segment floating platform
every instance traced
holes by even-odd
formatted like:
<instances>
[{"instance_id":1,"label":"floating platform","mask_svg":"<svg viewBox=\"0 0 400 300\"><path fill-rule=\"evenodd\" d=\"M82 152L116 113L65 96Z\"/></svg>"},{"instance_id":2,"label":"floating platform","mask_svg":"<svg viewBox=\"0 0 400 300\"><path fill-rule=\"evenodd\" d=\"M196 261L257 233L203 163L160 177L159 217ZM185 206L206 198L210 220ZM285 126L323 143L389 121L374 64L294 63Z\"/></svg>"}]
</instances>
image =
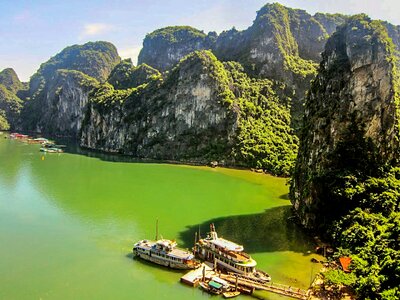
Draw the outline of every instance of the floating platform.
<instances>
[{"instance_id":1,"label":"floating platform","mask_svg":"<svg viewBox=\"0 0 400 300\"><path fill-rule=\"evenodd\" d=\"M183 276L182 276L180 280L181 282L193 287L198 286L200 281L202 280L203 276L206 278L210 278L217 275L217 273L215 273L211 267L204 263L202 263L200 267L194 270L190 271Z\"/></svg>"},{"instance_id":2,"label":"floating platform","mask_svg":"<svg viewBox=\"0 0 400 300\"><path fill-rule=\"evenodd\" d=\"M271 282L266 283L262 283L256 280L252 280L244 277L239 274L235 276L231 274L221 274L220 277L225 280L233 284L237 280L239 287L243 287L254 290L262 290L278 294L297 299L304 300L308 299L309 295L307 291L302 289L287 285L280 284Z\"/></svg>"}]
</instances>

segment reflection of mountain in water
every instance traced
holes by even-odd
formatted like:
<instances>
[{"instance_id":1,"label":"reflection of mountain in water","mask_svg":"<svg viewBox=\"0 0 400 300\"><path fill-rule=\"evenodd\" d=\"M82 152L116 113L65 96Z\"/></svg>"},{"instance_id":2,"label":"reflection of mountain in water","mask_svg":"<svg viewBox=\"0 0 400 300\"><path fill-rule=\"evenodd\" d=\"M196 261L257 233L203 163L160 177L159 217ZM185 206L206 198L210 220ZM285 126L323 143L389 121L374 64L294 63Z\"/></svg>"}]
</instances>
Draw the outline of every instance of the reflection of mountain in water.
<instances>
[{"instance_id":1,"label":"reflection of mountain in water","mask_svg":"<svg viewBox=\"0 0 400 300\"><path fill-rule=\"evenodd\" d=\"M3 134L0 137L0 176L2 181L3 179L5 183L10 186L14 186L18 178L18 174L21 170L22 164L26 162L21 159L21 155L28 155L24 152L27 145L19 141L5 139L9 135Z\"/></svg>"},{"instance_id":2,"label":"reflection of mountain in water","mask_svg":"<svg viewBox=\"0 0 400 300\"><path fill-rule=\"evenodd\" d=\"M301 228L288 218L292 216L291 205L268 209L264 213L248 215L243 215L224 217L210 220L200 224L201 237L205 237L207 232L209 232L209 224L214 223L219 236L243 245L246 252L253 253L281 251L292 251L305 253L312 248L312 242ZM188 229L180 233L180 238L185 242L184 247L191 247L193 244L195 232L199 230L199 225L188 226Z\"/></svg>"}]
</instances>

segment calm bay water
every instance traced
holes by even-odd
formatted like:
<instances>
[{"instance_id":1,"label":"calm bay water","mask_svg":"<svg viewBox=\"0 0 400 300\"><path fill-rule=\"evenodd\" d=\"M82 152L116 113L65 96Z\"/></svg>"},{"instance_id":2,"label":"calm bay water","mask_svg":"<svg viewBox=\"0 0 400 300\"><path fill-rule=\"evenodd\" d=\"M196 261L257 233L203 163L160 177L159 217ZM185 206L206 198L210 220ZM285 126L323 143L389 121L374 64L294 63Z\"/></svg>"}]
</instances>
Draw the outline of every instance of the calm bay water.
<instances>
[{"instance_id":1,"label":"calm bay water","mask_svg":"<svg viewBox=\"0 0 400 300\"><path fill-rule=\"evenodd\" d=\"M195 231L207 232L209 223L214 222L220 235L244 245L245 249L257 260L260 269L269 272L275 281L307 289L313 275L318 272L318 266L310 262L310 258L318 256L307 254L314 249L310 241L299 228L286 220L290 215L290 203L287 197L288 190L285 179L239 170L144 163L115 162L106 160L100 155L88 156L68 153L42 155L38 145L28 145L18 141L5 139L0 134L0 299L206 299L211 297L198 289L179 284L179 279L184 273L163 268L137 260L133 260L130 254L134 240L155 237L155 219L159 219L159 230L163 237L177 240L182 247L191 248ZM283 297L260 292L265 299L287 299Z\"/></svg>"}]
</instances>

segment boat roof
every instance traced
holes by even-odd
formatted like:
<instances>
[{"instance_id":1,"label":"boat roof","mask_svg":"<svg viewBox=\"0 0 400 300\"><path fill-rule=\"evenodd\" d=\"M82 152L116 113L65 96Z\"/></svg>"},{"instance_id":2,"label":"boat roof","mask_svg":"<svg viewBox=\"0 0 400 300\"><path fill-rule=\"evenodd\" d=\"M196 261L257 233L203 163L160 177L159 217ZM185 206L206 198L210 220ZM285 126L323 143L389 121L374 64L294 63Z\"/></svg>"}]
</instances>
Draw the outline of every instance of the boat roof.
<instances>
[{"instance_id":1,"label":"boat roof","mask_svg":"<svg viewBox=\"0 0 400 300\"><path fill-rule=\"evenodd\" d=\"M228 285L228 282L223 279L222 279L218 277L214 276L213 278L212 276L212 281L216 282L223 285Z\"/></svg>"},{"instance_id":2,"label":"boat roof","mask_svg":"<svg viewBox=\"0 0 400 300\"><path fill-rule=\"evenodd\" d=\"M241 263L235 263L238 265L246 267L254 267L258 264L257 263L254 259L250 258L245 260L240 262Z\"/></svg>"},{"instance_id":3,"label":"boat roof","mask_svg":"<svg viewBox=\"0 0 400 300\"><path fill-rule=\"evenodd\" d=\"M218 283L214 281L209 281L208 285L209 283L209 287L210 286L213 288L218 289L222 288L222 284Z\"/></svg>"},{"instance_id":4,"label":"boat roof","mask_svg":"<svg viewBox=\"0 0 400 300\"><path fill-rule=\"evenodd\" d=\"M156 244L169 245L173 245L172 249L168 252L162 251L163 252L169 256L174 257L181 259L183 259L190 260L194 258L193 254L190 252L180 248L176 247L176 242L168 240L163 239L163 240L154 241L148 240L142 240L134 244L146 250L153 250L154 252ZM167 243L170 242L170 244Z\"/></svg>"},{"instance_id":5,"label":"boat roof","mask_svg":"<svg viewBox=\"0 0 400 300\"><path fill-rule=\"evenodd\" d=\"M221 248L224 248L228 250L236 252L240 252L244 250L243 246L230 241L223 238L218 238L216 239L210 240L210 242L217 246Z\"/></svg>"},{"instance_id":6,"label":"boat roof","mask_svg":"<svg viewBox=\"0 0 400 300\"><path fill-rule=\"evenodd\" d=\"M156 244L161 245L165 247L174 247L178 244L174 241L165 239L161 239L156 241Z\"/></svg>"},{"instance_id":7,"label":"boat roof","mask_svg":"<svg viewBox=\"0 0 400 300\"><path fill-rule=\"evenodd\" d=\"M189 252L182 249L176 248L175 248L171 250L173 251L168 252L168 255L171 256L178 258L183 259L189 260L194 258L193 254Z\"/></svg>"}]
</instances>

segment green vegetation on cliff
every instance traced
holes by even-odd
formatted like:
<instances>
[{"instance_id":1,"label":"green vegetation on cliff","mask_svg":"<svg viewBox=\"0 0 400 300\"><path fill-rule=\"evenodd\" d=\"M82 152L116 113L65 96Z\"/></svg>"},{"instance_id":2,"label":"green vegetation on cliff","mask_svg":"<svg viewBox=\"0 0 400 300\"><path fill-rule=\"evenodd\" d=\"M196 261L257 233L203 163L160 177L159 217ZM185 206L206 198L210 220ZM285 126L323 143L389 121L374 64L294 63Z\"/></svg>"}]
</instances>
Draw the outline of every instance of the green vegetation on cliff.
<instances>
[{"instance_id":1,"label":"green vegetation on cliff","mask_svg":"<svg viewBox=\"0 0 400 300\"><path fill-rule=\"evenodd\" d=\"M98 41L100 42L89 42L83 45L76 45L70 46L64 49L59 53L41 65L37 73L33 77L41 76L48 78L52 76L56 70L61 69L78 70L100 81L105 81L108 77L112 69L119 63L120 59L118 55L116 47L112 44L108 42Z\"/></svg>"},{"instance_id":2,"label":"green vegetation on cliff","mask_svg":"<svg viewBox=\"0 0 400 300\"><path fill-rule=\"evenodd\" d=\"M13 93L15 94L20 90L24 88L24 86L13 69L11 68L7 68L0 72L0 83Z\"/></svg>"},{"instance_id":3,"label":"green vegetation on cliff","mask_svg":"<svg viewBox=\"0 0 400 300\"><path fill-rule=\"evenodd\" d=\"M117 89L126 89L136 87L156 78L161 77L161 73L157 70L145 64L142 64L136 67L134 67L130 59L126 59L116 66L111 73L107 81L111 84Z\"/></svg>"},{"instance_id":4,"label":"green vegetation on cliff","mask_svg":"<svg viewBox=\"0 0 400 300\"><path fill-rule=\"evenodd\" d=\"M164 71L171 69L184 57L194 51L198 50L209 49L215 37L211 32L208 36L204 32L189 26L170 26L156 30L151 33L147 34L143 42L143 47L140 52L138 58L138 64L146 64L159 70Z\"/></svg>"},{"instance_id":5,"label":"green vegetation on cliff","mask_svg":"<svg viewBox=\"0 0 400 300\"><path fill-rule=\"evenodd\" d=\"M0 108L2 123L3 130L7 130L16 123L23 105L23 101L15 94L4 86L5 85L0 84Z\"/></svg>"},{"instance_id":6,"label":"green vegetation on cliff","mask_svg":"<svg viewBox=\"0 0 400 300\"><path fill-rule=\"evenodd\" d=\"M9 130L10 128L10 124L9 124L4 110L0 110L0 130Z\"/></svg>"},{"instance_id":7,"label":"green vegetation on cliff","mask_svg":"<svg viewBox=\"0 0 400 300\"><path fill-rule=\"evenodd\" d=\"M311 60L300 58L298 41L295 37L291 30L293 23L299 23L293 28L300 27L298 11L283 6L277 3L273 4L268 4L261 9L258 13L255 25L260 31L264 30L264 24L268 24L266 28L272 32L276 40L277 46L282 56L285 70L290 71L304 79L308 76L314 77L316 74L317 63ZM319 27L322 35L314 38L317 40L324 40L327 38L324 34L323 27L317 22L315 22L315 26ZM315 21L312 17L309 21Z\"/></svg>"},{"instance_id":8,"label":"green vegetation on cliff","mask_svg":"<svg viewBox=\"0 0 400 300\"><path fill-rule=\"evenodd\" d=\"M395 48L385 26L379 21L373 21L365 15L358 15L350 18L328 41L319 73L310 90L306 105L306 114L300 140L300 148L291 186L291 198L299 216L304 224L331 236L333 244L340 249L339 255L348 255L353 259L350 267L355 278L329 272L328 277L332 284L347 284L353 287L361 299L400 299L400 237L399 233L400 211L400 172L399 165L400 153L399 140L400 142L398 80ZM368 89L365 93L363 88L368 85ZM375 77L377 73L385 75Z\"/></svg>"},{"instance_id":9,"label":"green vegetation on cliff","mask_svg":"<svg viewBox=\"0 0 400 300\"><path fill-rule=\"evenodd\" d=\"M352 210L333 225L333 237L335 242L340 248L340 252L352 257L351 269L357 279L350 283L361 299L386 299L394 300L400 298L400 182L400 168L395 168L377 177L371 177L361 180L353 176L349 176L343 187L338 192L342 193L343 200L351 201L356 208Z\"/></svg>"},{"instance_id":10,"label":"green vegetation on cliff","mask_svg":"<svg viewBox=\"0 0 400 300\"><path fill-rule=\"evenodd\" d=\"M297 149L297 140L290 127L290 109L287 105L288 99L282 99L282 87L266 79L251 79L239 63L231 62L221 63L210 50L193 52L182 59L175 68L165 75L164 80L157 73L150 77L150 81L139 86L125 89L115 89L111 84L106 83L92 93L90 98L93 108L105 116L123 112L123 121L135 128L145 126L135 139L135 143L146 137L147 152L141 155L148 155L154 151L154 145L162 144L166 147L178 147L180 155L174 154L174 159L193 159L208 162L212 160L225 160L227 164L231 164L263 169L276 175L288 175L293 165ZM180 109L184 109L184 114L194 118L188 123L199 122L198 127L181 123ZM176 104L177 101L191 102L187 97L194 98L199 97L193 105L183 108L183 103ZM128 61L116 68L133 70ZM172 152L166 153L157 148L157 152L162 152L161 157L168 157ZM209 119L215 119L220 123L201 123ZM85 126L89 126L90 114L85 118ZM205 119L194 120L196 115L203 115ZM153 121L149 125L146 116L152 116ZM171 132L164 132L166 126L171 127ZM173 140L166 137L178 134ZM180 126L189 126L185 129L180 129ZM136 151L129 147L126 151ZM149 138L145 136L153 131Z\"/></svg>"},{"instance_id":11,"label":"green vegetation on cliff","mask_svg":"<svg viewBox=\"0 0 400 300\"><path fill-rule=\"evenodd\" d=\"M184 42L188 39L195 38L199 38L203 39L207 36L204 32L190 26L169 26L154 31L146 35L145 39L155 39L160 38L170 43Z\"/></svg>"},{"instance_id":12,"label":"green vegetation on cliff","mask_svg":"<svg viewBox=\"0 0 400 300\"><path fill-rule=\"evenodd\" d=\"M236 98L233 105L239 108L240 112L240 117L238 121L238 143L235 150L237 159L244 162L247 166L264 169L271 173L279 175L289 175L294 163L297 152L297 138L290 127L290 111L283 100L279 97L277 92L281 87L269 80L265 79L253 79L244 73L244 69L239 63L229 62L224 64L232 77L232 89L235 94Z\"/></svg>"}]
</instances>

